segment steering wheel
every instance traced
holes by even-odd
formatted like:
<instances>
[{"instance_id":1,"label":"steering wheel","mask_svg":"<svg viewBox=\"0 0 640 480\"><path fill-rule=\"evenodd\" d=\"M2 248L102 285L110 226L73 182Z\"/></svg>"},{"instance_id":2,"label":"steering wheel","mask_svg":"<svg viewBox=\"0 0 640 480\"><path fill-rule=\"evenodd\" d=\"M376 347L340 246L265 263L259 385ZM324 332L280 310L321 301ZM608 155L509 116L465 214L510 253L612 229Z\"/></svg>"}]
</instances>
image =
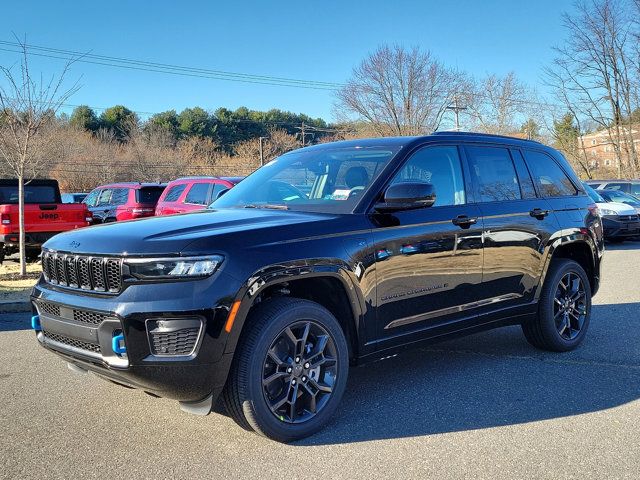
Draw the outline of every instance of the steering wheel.
<instances>
[{"instance_id":1,"label":"steering wheel","mask_svg":"<svg viewBox=\"0 0 640 480\"><path fill-rule=\"evenodd\" d=\"M306 195L294 186L286 182L274 180L271 180L265 184L265 193L268 201L283 201L287 202L299 199L303 199L307 198ZM271 198L272 195L278 198ZM283 192L286 196L282 197Z\"/></svg>"},{"instance_id":2,"label":"steering wheel","mask_svg":"<svg viewBox=\"0 0 640 480\"><path fill-rule=\"evenodd\" d=\"M350 191L348 197L351 198L356 196L366 188L363 186L355 186L357 187L353 187Z\"/></svg>"}]
</instances>

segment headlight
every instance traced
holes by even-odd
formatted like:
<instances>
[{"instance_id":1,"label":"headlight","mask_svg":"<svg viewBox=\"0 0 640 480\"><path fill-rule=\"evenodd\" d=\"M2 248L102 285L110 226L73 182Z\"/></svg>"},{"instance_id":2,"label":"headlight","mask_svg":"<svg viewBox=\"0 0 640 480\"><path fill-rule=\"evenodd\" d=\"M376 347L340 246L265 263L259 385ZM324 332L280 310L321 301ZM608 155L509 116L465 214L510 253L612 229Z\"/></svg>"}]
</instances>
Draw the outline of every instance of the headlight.
<instances>
[{"instance_id":1,"label":"headlight","mask_svg":"<svg viewBox=\"0 0 640 480\"><path fill-rule=\"evenodd\" d=\"M223 257L215 255L203 257L186 257L147 259L125 259L124 264L128 269L129 276L140 280L169 279L196 278L206 277L212 275L223 261Z\"/></svg>"},{"instance_id":2,"label":"headlight","mask_svg":"<svg viewBox=\"0 0 640 480\"><path fill-rule=\"evenodd\" d=\"M619 214L615 211L609 209L603 208L599 208L601 216L615 216Z\"/></svg>"}]
</instances>

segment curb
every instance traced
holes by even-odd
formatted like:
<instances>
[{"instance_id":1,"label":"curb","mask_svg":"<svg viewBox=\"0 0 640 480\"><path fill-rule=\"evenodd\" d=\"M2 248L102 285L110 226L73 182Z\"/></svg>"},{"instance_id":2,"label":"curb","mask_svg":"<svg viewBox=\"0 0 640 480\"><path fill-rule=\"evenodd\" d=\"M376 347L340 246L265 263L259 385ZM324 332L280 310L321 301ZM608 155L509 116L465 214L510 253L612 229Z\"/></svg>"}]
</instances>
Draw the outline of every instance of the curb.
<instances>
[{"instance_id":1,"label":"curb","mask_svg":"<svg viewBox=\"0 0 640 480\"><path fill-rule=\"evenodd\" d=\"M0 314L7 313L31 312L31 303L28 301L11 301L9 302L0 302Z\"/></svg>"}]
</instances>

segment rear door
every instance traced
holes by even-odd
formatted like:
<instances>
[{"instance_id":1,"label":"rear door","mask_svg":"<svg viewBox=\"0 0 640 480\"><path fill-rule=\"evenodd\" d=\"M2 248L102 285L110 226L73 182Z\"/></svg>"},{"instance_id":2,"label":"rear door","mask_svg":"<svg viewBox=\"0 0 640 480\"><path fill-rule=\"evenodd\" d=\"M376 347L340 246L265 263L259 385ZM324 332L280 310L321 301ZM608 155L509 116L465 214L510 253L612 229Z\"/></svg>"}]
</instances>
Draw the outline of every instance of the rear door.
<instances>
[{"instance_id":1,"label":"rear door","mask_svg":"<svg viewBox=\"0 0 640 480\"><path fill-rule=\"evenodd\" d=\"M180 204L179 201L188 185L185 183L178 183L180 184L175 184L167 188L165 192L161 196L156 208L156 215L167 215L181 212Z\"/></svg>"},{"instance_id":2,"label":"rear door","mask_svg":"<svg viewBox=\"0 0 640 480\"><path fill-rule=\"evenodd\" d=\"M547 200L537 197L531 178L519 150L501 146L478 146L466 145L465 150L476 191L476 198L483 217L484 227L484 252L483 285L485 305L480 309L482 313L527 303L532 301L544 264L546 246L551 235L558 230L558 223Z\"/></svg>"},{"instance_id":3,"label":"rear door","mask_svg":"<svg viewBox=\"0 0 640 480\"><path fill-rule=\"evenodd\" d=\"M474 310L482 296L481 286L483 257L482 242L482 223L479 209L467 195L467 178L458 147L454 145L436 145L422 147L412 154L389 184L406 181L431 183L435 187L436 201L432 207L389 214L373 213L377 285L377 316L379 349L437 334L438 329L451 329L448 324L466 319L473 322L476 317Z\"/></svg>"}]
</instances>

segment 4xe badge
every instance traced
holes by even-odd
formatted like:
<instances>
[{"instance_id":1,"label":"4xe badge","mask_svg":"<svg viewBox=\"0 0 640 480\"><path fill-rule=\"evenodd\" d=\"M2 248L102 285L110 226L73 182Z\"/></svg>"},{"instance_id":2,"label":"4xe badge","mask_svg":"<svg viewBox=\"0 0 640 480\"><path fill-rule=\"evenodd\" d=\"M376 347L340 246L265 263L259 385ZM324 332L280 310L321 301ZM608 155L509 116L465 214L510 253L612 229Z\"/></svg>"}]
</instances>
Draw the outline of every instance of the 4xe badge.
<instances>
[{"instance_id":1,"label":"4xe badge","mask_svg":"<svg viewBox=\"0 0 640 480\"><path fill-rule=\"evenodd\" d=\"M71 241L69 244L69 247L72 248L76 249L80 246L80 242L75 241Z\"/></svg>"}]
</instances>

